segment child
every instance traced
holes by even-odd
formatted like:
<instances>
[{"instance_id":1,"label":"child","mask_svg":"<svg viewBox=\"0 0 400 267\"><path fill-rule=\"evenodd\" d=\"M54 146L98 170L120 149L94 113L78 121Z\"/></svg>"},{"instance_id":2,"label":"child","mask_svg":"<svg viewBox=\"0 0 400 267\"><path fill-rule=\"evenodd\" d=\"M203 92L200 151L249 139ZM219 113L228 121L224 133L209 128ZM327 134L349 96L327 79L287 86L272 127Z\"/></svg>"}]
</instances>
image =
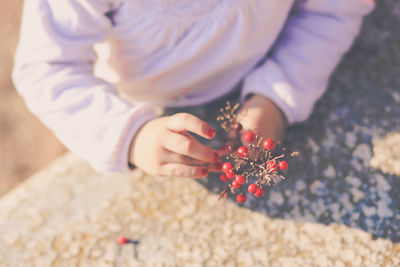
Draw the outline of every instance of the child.
<instances>
[{"instance_id":1,"label":"child","mask_svg":"<svg viewBox=\"0 0 400 267\"><path fill-rule=\"evenodd\" d=\"M374 2L365 0L176 0L27 0L24 7L21 32L13 76L17 90L24 98L28 106L58 137L68 148L100 170L109 171L126 171L131 163L153 175L171 175L197 178L206 176L209 171L220 171L218 151L201 144L188 131L212 140L216 132L211 126L194 115L180 113L169 116L157 117L155 107L199 105L227 95L240 82L244 82L240 95L243 104L239 112L239 120L245 129L250 129L265 137L276 139L282 138L286 125L305 120L311 112L313 105L326 89L329 77L343 55L348 50L359 31L363 17L373 9ZM114 44L110 52L110 64L117 75L114 80L96 77L93 68L96 56L93 46L106 40Z\"/></svg>"}]
</instances>

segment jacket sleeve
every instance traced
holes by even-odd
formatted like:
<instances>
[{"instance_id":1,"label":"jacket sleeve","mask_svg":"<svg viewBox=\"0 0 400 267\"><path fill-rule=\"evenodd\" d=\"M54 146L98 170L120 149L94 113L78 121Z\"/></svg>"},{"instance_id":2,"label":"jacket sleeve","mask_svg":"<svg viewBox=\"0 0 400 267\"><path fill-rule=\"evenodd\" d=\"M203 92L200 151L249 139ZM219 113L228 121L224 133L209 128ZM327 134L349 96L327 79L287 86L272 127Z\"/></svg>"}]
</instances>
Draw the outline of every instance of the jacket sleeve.
<instances>
[{"instance_id":1,"label":"jacket sleeve","mask_svg":"<svg viewBox=\"0 0 400 267\"><path fill-rule=\"evenodd\" d=\"M102 0L91 1L87 0L27 0L24 6L19 45L18 44L13 75L13 80L17 90L24 99L29 109L46 125L50 128L66 147L91 164L97 170L110 172L128 170L128 154L131 141L138 129L147 121L156 117L153 108L146 104L134 105L118 96L117 87L93 76L93 64L97 58L92 45L105 39L112 28L111 22L103 15L112 8L110 1Z\"/></svg>"},{"instance_id":2,"label":"jacket sleeve","mask_svg":"<svg viewBox=\"0 0 400 267\"><path fill-rule=\"evenodd\" d=\"M285 26L272 51L263 64L250 71L245 79L242 94L242 99L252 92L267 96L277 104L286 116L289 123L301 122L309 116L315 103L326 90L330 76L344 54L351 46L360 29L363 17L374 9L374 0L304 0L295 4Z\"/></svg>"}]
</instances>

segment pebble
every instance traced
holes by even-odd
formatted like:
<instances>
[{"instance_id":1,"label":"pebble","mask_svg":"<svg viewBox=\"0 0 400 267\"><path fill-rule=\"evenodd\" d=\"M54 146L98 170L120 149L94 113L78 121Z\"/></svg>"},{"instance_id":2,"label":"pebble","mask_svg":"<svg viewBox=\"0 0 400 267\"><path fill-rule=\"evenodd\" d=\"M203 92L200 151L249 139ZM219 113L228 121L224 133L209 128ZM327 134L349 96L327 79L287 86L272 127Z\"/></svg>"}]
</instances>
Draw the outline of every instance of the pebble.
<instances>
[{"instance_id":1,"label":"pebble","mask_svg":"<svg viewBox=\"0 0 400 267\"><path fill-rule=\"evenodd\" d=\"M323 189L324 186L323 185L321 182L322 181L317 180L315 181L311 184L310 189L311 193L318 195Z\"/></svg>"},{"instance_id":2,"label":"pebble","mask_svg":"<svg viewBox=\"0 0 400 267\"><path fill-rule=\"evenodd\" d=\"M278 205L278 206L283 204L284 202L284 198L280 192L272 191L271 190L269 198L269 202L273 204Z\"/></svg>"},{"instance_id":3,"label":"pebble","mask_svg":"<svg viewBox=\"0 0 400 267\"><path fill-rule=\"evenodd\" d=\"M365 167L369 166L369 162L371 157L371 150L369 145L367 144L361 144L357 145L353 152L353 157L357 158L362 160L364 167Z\"/></svg>"},{"instance_id":4,"label":"pebble","mask_svg":"<svg viewBox=\"0 0 400 267\"><path fill-rule=\"evenodd\" d=\"M345 142L347 146L347 147L352 148L354 147L357 141L357 138L355 133L353 132L348 132L347 134L346 132L345 138Z\"/></svg>"},{"instance_id":5,"label":"pebble","mask_svg":"<svg viewBox=\"0 0 400 267\"><path fill-rule=\"evenodd\" d=\"M325 169L324 174L325 177L330 178L335 178L336 176L336 172L333 166L332 165L328 165L327 169Z\"/></svg>"}]
</instances>

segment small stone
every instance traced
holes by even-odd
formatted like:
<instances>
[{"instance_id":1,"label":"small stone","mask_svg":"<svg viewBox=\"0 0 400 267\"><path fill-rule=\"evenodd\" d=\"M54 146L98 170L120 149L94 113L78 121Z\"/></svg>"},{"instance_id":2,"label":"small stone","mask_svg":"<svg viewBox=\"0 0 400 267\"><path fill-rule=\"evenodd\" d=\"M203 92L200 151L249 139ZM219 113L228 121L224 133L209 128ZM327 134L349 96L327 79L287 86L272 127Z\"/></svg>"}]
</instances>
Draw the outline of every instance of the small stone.
<instances>
[{"instance_id":1,"label":"small stone","mask_svg":"<svg viewBox=\"0 0 400 267\"><path fill-rule=\"evenodd\" d=\"M318 152L320 148L319 147L318 145L312 138L308 137L307 140L307 146L310 147L313 153L314 154Z\"/></svg>"},{"instance_id":2,"label":"small stone","mask_svg":"<svg viewBox=\"0 0 400 267\"><path fill-rule=\"evenodd\" d=\"M377 215L381 218L389 217L389 218L393 217L393 213L392 208L391 210L389 206L390 202L388 197L387 199L380 199L377 204Z\"/></svg>"},{"instance_id":3,"label":"small stone","mask_svg":"<svg viewBox=\"0 0 400 267\"><path fill-rule=\"evenodd\" d=\"M364 192L360 190L356 187L352 187L350 190L351 195L353 199L353 202L357 202L364 198L365 196L365 192Z\"/></svg>"},{"instance_id":4,"label":"small stone","mask_svg":"<svg viewBox=\"0 0 400 267\"><path fill-rule=\"evenodd\" d=\"M350 133L346 133L345 138L345 142L348 148L353 148L355 145L357 141L357 138L355 133L353 132L348 132Z\"/></svg>"},{"instance_id":5,"label":"small stone","mask_svg":"<svg viewBox=\"0 0 400 267\"><path fill-rule=\"evenodd\" d=\"M377 211L376 207L370 207L365 205L361 207L363 208L362 209L363 213L366 217L370 217L376 215Z\"/></svg>"},{"instance_id":6,"label":"small stone","mask_svg":"<svg viewBox=\"0 0 400 267\"><path fill-rule=\"evenodd\" d=\"M371 158L371 150L369 145L365 144L361 144L357 145L353 152L353 157L357 158L362 160L364 166L367 167Z\"/></svg>"},{"instance_id":7,"label":"small stone","mask_svg":"<svg viewBox=\"0 0 400 267\"><path fill-rule=\"evenodd\" d=\"M269 197L269 202L275 205L279 206L283 204L284 202L284 198L280 192L272 191L271 190Z\"/></svg>"},{"instance_id":8,"label":"small stone","mask_svg":"<svg viewBox=\"0 0 400 267\"><path fill-rule=\"evenodd\" d=\"M322 182L321 184L321 181L317 180L315 181L311 184L310 189L311 193L318 195L323 189L324 186Z\"/></svg>"},{"instance_id":9,"label":"small stone","mask_svg":"<svg viewBox=\"0 0 400 267\"><path fill-rule=\"evenodd\" d=\"M361 182L360 178L352 176L347 176L345 179L345 181L352 185L354 187L360 187L361 183Z\"/></svg>"},{"instance_id":10,"label":"small stone","mask_svg":"<svg viewBox=\"0 0 400 267\"><path fill-rule=\"evenodd\" d=\"M384 176L380 174L377 174L375 177L377 184L377 190L385 191L389 191L391 188L390 184L388 182Z\"/></svg>"},{"instance_id":11,"label":"small stone","mask_svg":"<svg viewBox=\"0 0 400 267\"><path fill-rule=\"evenodd\" d=\"M98 249L95 249L90 252L90 256L95 258L99 257L103 254L102 250Z\"/></svg>"},{"instance_id":12,"label":"small stone","mask_svg":"<svg viewBox=\"0 0 400 267\"><path fill-rule=\"evenodd\" d=\"M335 178L336 176L336 172L333 166L331 165L329 165L327 169L324 171L324 175L328 178Z\"/></svg>"},{"instance_id":13,"label":"small stone","mask_svg":"<svg viewBox=\"0 0 400 267\"><path fill-rule=\"evenodd\" d=\"M341 257L342 260L345 261L352 262L355 258L356 255L355 254L353 250L347 249L345 250L340 253Z\"/></svg>"}]
</instances>

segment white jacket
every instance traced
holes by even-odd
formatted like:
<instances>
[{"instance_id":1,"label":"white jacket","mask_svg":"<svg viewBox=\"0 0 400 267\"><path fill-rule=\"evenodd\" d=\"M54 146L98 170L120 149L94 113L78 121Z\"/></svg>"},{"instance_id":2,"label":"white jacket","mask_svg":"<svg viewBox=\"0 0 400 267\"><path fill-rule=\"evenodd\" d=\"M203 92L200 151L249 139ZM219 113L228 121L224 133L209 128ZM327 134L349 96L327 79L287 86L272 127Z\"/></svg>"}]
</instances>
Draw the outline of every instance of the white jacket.
<instances>
[{"instance_id":1,"label":"white jacket","mask_svg":"<svg viewBox=\"0 0 400 267\"><path fill-rule=\"evenodd\" d=\"M23 97L31 111L43 121L69 149L91 163L96 169L106 171L127 171L128 152L131 141L139 127L156 116L154 106L179 106L205 103L229 92L240 80L244 78L243 97L250 93L258 93L269 97L281 108L290 123L300 122L308 117L315 102L325 91L331 74L343 55L350 47L360 28L363 16L373 10L374 4L371 0L196 0L25 0L20 40L17 50L13 78L18 91ZM94 64L97 58L94 45L104 42L110 43L108 69L100 68L94 75Z\"/></svg>"}]
</instances>

